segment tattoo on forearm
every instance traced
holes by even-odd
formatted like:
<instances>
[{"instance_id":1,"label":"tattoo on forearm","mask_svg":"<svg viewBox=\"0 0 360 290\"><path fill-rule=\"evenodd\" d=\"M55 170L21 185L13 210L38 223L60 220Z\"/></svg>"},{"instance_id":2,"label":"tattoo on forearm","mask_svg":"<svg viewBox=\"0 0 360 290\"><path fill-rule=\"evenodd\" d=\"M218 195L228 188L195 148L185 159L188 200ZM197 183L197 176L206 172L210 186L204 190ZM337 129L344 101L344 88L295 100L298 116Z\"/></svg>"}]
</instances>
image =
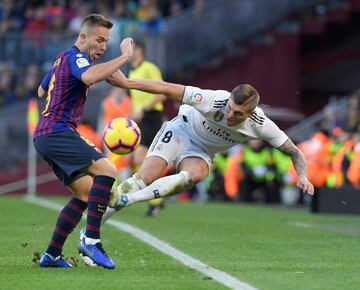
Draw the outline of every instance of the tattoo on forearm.
<instances>
[{"instance_id":1,"label":"tattoo on forearm","mask_svg":"<svg viewBox=\"0 0 360 290\"><path fill-rule=\"evenodd\" d=\"M293 143L289 138L283 145L278 148L283 153L288 155L291 159L298 176L306 176L307 172L307 168L306 161L303 154L302 153Z\"/></svg>"}]
</instances>

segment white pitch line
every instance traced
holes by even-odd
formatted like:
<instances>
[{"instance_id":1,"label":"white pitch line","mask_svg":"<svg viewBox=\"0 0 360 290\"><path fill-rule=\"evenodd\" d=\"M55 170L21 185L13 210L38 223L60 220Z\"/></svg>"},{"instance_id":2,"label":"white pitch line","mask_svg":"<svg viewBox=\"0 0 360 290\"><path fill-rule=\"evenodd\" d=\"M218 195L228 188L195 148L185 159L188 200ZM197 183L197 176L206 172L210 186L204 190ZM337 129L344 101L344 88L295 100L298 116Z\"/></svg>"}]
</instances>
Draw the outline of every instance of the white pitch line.
<instances>
[{"instance_id":1,"label":"white pitch line","mask_svg":"<svg viewBox=\"0 0 360 290\"><path fill-rule=\"evenodd\" d=\"M127 233L133 236L151 246L157 249L163 253L179 261L188 267L193 269L210 277L231 289L238 290L255 290L257 289L248 284L247 284L224 272L209 266L160 240L148 233L127 223L108 219L107 224L111 225L122 231ZM45 199L33 197L35 198L27 198L26 201L41 206L58 211L60 211L63 207L63 206Z\"/></svg>"},{"instance_id":2,"label":"white pitch line","mask_svg":"<svg viewBox=\"0 0 360 290\"><path fill-rule=\"evenodd\" d=\"M348 234L346 235L359 236L360 232L358 226L352 225L344 225L338 224L340 225L332 224L316 224L301 222L289 222L289 224L298 227L312 229L318 229L333 233Z\"/></svg>"}]
</instances>

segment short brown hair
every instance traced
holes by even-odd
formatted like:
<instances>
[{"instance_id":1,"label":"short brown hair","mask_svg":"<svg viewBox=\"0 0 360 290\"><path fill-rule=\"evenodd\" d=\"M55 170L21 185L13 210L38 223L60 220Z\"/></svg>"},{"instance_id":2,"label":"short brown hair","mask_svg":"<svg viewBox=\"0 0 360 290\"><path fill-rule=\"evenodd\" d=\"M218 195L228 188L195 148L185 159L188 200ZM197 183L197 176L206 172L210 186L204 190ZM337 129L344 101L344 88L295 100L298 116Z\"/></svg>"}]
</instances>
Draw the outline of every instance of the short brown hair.
<instances>
[{"instance_id":1,"label":"short brown hair","mask_svg":"<svg viewBox=\"0 0 360 290\"><path fill-rule=\"evenodd\" d=\"M231 93L232 98L235 104L239 105L243 105L253 110L258 105L259 101L259 95L255 88L248 84L241 84L234 88Z\"/></svg>"},{"instance_id":2,"label":"short brown hair","mask_svg":"<svg viewBox=\"0 0 360 290\"><path fill-rule=\"evenodd\" d=\"M99 26L104 27L108 29L110 29L113 27L113 23L110 20L103 16L99 14L91 14L87 16L86 16L83 20L80 27L80 31L82 31L85 29L91 28L95 26Z\"/></svg>"},{"instance_id":3,"label":"short brown hair","mask_svg":"<svg viewBox=\"0 0 360 290\"><path fill-rule=\"evenodd\" d=\"M134 45L136 48L140 48L142 51L144 55L146 51L146 46L144 42L143 42L138 39L134 39Z\"/></svg>"}]
</instances>

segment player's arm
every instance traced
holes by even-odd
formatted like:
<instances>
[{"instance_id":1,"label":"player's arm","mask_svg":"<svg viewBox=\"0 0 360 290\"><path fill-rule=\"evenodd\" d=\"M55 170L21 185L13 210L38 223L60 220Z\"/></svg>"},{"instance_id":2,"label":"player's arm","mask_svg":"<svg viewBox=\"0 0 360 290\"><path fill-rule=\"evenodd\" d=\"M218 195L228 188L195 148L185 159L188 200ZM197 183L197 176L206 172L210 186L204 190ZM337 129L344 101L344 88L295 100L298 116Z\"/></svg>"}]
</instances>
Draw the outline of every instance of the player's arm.
<instances>
[{"instance_id":1,"label":"player's arm","mask_svg":"<svg viewBox=\"0 0 360 290\"><path fill-rule=\"evenodd\" d=\"M307 192L308 194L313 195L314 193L314 187L311 183L307 178L307 166L305 158L301 151L296 147L290 139L288 139L284 144L277 148L279 149L279 150L290 157L291 159L298 176L297 186L303 190L303 192Z\"/></svg>"},{"instance_id":2,"label":"player's arm","mask_svg":"<svg viewBox=\"0 0 360 290\"><path fill-rule=\"evenodd\" d=\"M166 96L162 94L154 94L153 97L144 109L145 110L151 110L159 103L161 103L165 101L166 100ZM161 72L159 68L154 64L152 64L149 69L148 73L149 75L148 79L161 81L163 80Z\"/></svg>"},{"instance_id":3,"label":"player's arm","mask_svg":"<svg viewBox=\"0 0 360 290\"><path fill-rule=\"evenodd\" d=\"M38 97L41 98L46 96L49 85L50 80L51 76L51 69L45 76L42 80L41 83L38 88Z\"/></svg>"},{"instance_id":4,"label":"player's arm","mask_svg":"<svg viewBox=\"0 0 360 290\"><path fill-rule=\"evenodd\" d=\"M110 76L120 67L126 63L133 52L133 40L130 38L126 38L121 42L120 46L122 55L104 63L95 65L90 67L86 71L81 74L81 79L85 84L90 85L94 84L98 82L106 79Z\"/></svg>"},{"instance_id":5,"label":"player's arm","mask_svg":"<svg viewBox=\"0 0 360 290\"><path fill-rule=\"evenodd\" d=\"M181 102L183 98L185 87L184 85L176 84L158 80L133 79L129 79L125 77L123 73L119 70L118 70L107 79L108 82L113 85L128 89L135 89L143 91L154 94L160 95L162 94L172 99L173 100Z\"/></svg>"},{"instance_id":6,"label":"player's arm","mask_svg":"<svg viewBox=\"0 0 360 290\"><path fill-rule=\"evenodd\" d=\"M42 97L46 96L47 91L44 90L41 85L39 85L38 90L38 97L40 98L44 98Z\"/></svg>"}]
</instances>

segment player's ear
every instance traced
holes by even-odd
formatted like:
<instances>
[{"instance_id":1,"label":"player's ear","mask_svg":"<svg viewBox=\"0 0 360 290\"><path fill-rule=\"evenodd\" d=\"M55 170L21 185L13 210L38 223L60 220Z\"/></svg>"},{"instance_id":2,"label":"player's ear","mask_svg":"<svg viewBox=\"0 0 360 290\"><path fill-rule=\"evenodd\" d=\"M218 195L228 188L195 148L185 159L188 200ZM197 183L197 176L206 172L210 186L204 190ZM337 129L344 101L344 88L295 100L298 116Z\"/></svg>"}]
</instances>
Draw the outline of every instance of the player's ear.
<instances>
[{"instance_id":1,"label":"player's ear","mask_svg":"<svg viewBox=\"0 0 360 290\"><path fill-rule=\"evenodd\" d=\"M87 37L86 33L81 32L79 36L81 41L85 41Z\"/></svg>"},{"instance_id":2,"label":"player's ear","mask_svg":"<svg viewBox=\"0 0 360 290\"><path fill-rule=\"evenodd\" d=\"M249 116L249 117L253 115L255 113L255 109L254 109L250 111Z\"/></svg>"}]
</instances>

